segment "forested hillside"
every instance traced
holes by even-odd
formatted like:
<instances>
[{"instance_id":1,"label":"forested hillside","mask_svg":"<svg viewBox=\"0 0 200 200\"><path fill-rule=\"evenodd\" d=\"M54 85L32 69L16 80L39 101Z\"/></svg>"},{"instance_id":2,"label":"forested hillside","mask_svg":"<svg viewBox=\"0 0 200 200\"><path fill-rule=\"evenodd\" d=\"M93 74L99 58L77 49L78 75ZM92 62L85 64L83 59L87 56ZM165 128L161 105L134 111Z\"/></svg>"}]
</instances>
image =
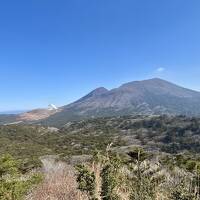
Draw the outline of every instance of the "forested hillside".
<instances>
[{"instance_id":1,"label":"forested hillside","mask_svg":"<svg viewBox=\"0 0 200 200\"><path fill-rule=\"evenodd\" d=\"M76 122L70 122L60 129L39 126L27 125L14 125L0 126L0 150L1 154L5 153L9 153L18 158L36 158L43 155L61 154L64 158L73 155L89 154L96 149L101 150L106 148L107 144L113 143L112 149L118 152L125 152L135 145L140 146L149 151L157 152L159 151L167 153L178 153L187 152L195 154L200 154L200 118L189 118L182 116L177 117L161 116L123 116L125 117L103 118L93 119Z\"/></svg>"},{"instance_id":2,"label":"forested hillside","mask_svg":"<svg viewBox=\"0 0 200 200\"><path fill-rule=\"evenodd\" d=\"M42 172L44 179L32 193L28 193L35 183L28 183L26 191L22 191L15 195L29 196L26 198L35 200L39 199L43 200L47 193L47 188L51 188L51 193L48 194L50 199L53 194L57 200L59 195L64 196L59 199L66 199L70 200L75 199L101 199L105 200L118 199L137 200L138 198L142 200L160 200L165 197L167 199L182 199L186 200L195 199L199 199L199 193L200 145L200 119L181 116L174 117L165 115L166 116L126 116L101 118L70 122L59 129L52 127L45 127L37 125L8 125L0 126L0 155L3 156L1 162L10 164L0 164L0 173L4 166L5 173L14 178L15 174L12 175L9 167L19 170L18 177L20 181L22 177L27 177L35 171ZM0 193L0 199L5 199L5 188ZM1 177L0 184L5 184L5 176ZM15 191L22 184L26 184L19 182L14 188ZM12 197L5 200L13 200L16 198Z\"/></svg>"},{"instance_id":3,"label":"forested hillside","mask_svg":"<svg viewBox=\"0 0 200 200\"><path fill-rule=\"evenodd\" d=\"M121 147L125 148L132 145L140 145L147 149L156 151L159 150L170 153L176 153L187 150L196 153L200 152L199 146L200 142L200 118L189 118L184 116L180 116L176 117L164 115L165 116L126 116L110 118L102 118L87 120L76 122L71 122L65 125L60 131L66 133L80 134L84 137L85 136L98 137L98 136L107 137L112 136L112 142L117 145L119 142Z\"/></svg>"}]
</instances>

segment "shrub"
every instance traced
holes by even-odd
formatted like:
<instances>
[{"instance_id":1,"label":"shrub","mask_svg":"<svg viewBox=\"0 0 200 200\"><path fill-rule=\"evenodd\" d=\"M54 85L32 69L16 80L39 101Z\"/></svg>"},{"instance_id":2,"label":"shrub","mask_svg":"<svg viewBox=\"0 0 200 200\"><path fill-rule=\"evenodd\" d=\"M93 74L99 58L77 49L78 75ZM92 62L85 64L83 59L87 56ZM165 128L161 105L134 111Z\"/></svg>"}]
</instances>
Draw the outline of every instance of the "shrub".
<instances>
[{"instance_id":1,"label":"shrub","mask_svg":"<svg viewBox=\"0 0 200 200\"><path fill-rule=\"evenodd\" d=\"M0 199L5 200L21 200L22 198L32 186L40 182L42 178L39 174L34 174L30 176L24 176L20 173L19 168L19 163L15 160L9 155L5 155L0 158Z\"/></svg>"},{"instance_id":2,"label":"shrub","mask_svg":"<svg viewBox=\"0 0 200 200\"><path fill-rule=\"evenodd\" d=\"M78 185L78 189L83 192L86 193L89 199L94 200L96 199L95 194L95 177L94 172L91 172L91 170L89 170L86 166L82 165L77 165L76 168L77 172L78 170L77 179Z\"/></svg>"}]
</instances>

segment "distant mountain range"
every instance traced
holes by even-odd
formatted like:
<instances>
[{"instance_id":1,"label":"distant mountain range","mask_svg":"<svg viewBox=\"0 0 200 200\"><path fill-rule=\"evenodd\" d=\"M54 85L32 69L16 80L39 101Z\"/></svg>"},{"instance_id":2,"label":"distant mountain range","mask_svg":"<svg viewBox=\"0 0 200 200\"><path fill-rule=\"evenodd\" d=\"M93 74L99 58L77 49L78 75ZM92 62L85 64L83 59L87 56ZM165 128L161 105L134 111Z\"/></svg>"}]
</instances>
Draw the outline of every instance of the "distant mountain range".
<instances>
[{"instance_id":1,"label":"distant mountain range","mask_svg":"<svg viewBox=\"0 0 200 200\"><path fill-rule=\"evenodd\" d=\"M68 105L57 108L49 109L39 109L20 114L15 116L15 121L21 122L34 122L54 126L63 125L69 121L90 118L124 115L160 115L162 114L177 115L200 116L200 92L199 92L184 88L164 80L156 78L142 81L135 81L124 84L117 88L111 90L101 87L94 90L85 96L75 102ZM0 120L2 121L2 116L0 116Z\"/></svg>"}]
</instances>

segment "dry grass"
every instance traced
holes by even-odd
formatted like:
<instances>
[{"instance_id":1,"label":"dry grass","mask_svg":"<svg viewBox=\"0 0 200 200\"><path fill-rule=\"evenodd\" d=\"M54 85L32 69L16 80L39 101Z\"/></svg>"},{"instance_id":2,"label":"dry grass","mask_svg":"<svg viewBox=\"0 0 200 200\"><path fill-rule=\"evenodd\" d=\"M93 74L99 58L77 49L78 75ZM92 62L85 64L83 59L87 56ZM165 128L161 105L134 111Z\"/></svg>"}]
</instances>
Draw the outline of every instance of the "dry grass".
<instances>
[{"instance_id":1,"label":"dry grass","mask_svg":"<svg viewBox=\"0 0 200 200\"><path fill-rule=\"evenodd\" d=\"M46 175L44 181L35 189L27 196L26 200L87 200L87 198L80 194L81 193L77 190L77 186L76 179L73 167L65 164L66 163L60 162L54 162L56 161L52 159L46 159L42 161L45 167L44 170Z\"/></svg>"}]
</instances>

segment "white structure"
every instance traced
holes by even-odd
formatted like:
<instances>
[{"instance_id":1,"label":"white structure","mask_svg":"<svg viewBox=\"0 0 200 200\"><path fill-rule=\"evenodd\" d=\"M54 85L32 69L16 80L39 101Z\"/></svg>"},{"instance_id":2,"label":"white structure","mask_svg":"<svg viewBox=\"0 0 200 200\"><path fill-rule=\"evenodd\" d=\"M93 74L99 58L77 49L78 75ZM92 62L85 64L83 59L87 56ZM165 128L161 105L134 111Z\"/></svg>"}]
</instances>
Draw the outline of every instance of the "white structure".
<instances>
[{"instance_id":1,"label":"white structure","mask_svg":"<svg viewBox=\"0 0 200 200\"><path fill-rule=\"evenodd\" d=\"M48 106L48 110L57 110L58 108L53 104L49 104Z\"/></svg>"}]
</instances>

